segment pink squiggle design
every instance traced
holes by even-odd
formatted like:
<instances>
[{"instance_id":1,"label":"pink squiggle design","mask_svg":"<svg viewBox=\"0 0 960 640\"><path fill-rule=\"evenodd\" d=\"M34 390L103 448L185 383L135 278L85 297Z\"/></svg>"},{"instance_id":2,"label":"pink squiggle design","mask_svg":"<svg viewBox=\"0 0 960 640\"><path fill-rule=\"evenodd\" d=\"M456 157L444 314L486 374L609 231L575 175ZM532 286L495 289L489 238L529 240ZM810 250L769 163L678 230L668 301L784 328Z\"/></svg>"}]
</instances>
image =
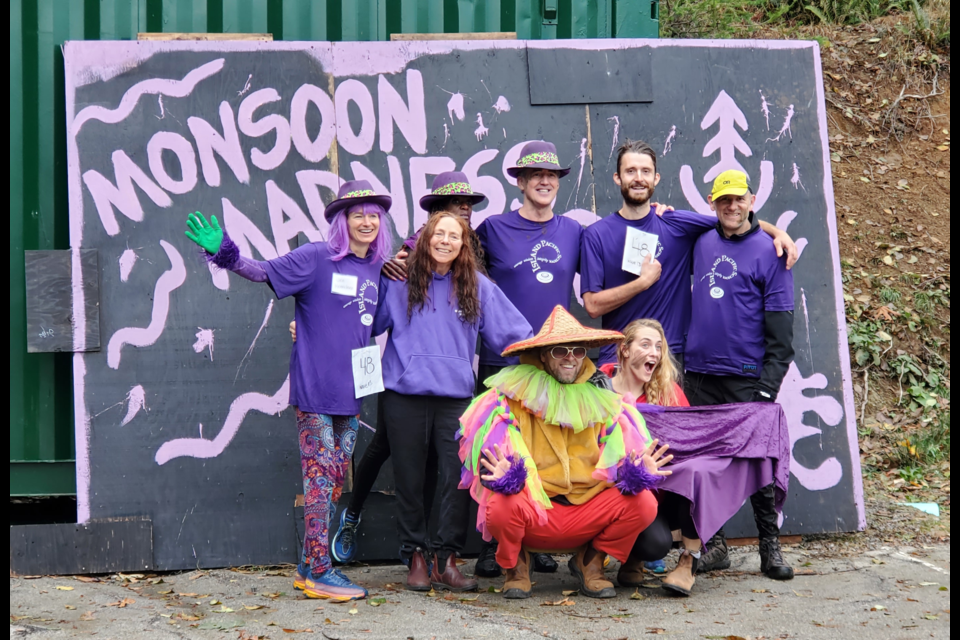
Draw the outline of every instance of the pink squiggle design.
<instances>
[{"instance_id":1,"label":"pink squiggle design","mask_svg":"<svg viewBox=\"0 0 960 640\"><path fill-rule=\"evenodd\" d=\"M75 138L84 123L89 120L98 120L108 124L112 124L122 121L132 112L141 96L149 94L157 94L180 98L190 95L200 81L217 73L223 68L225 60L221 58L200 66L186 74L182 80L162 79L151 79L137 83L125 92L118 107L114 109L110 109L100 106L89 106L80 111L72 123L72 133Z\"/></svg>"},{"instance_id":2,"label":"pink squiggle design","mask_svg":"<svg viewBox=\"0 0 960 640\"><path fill-rule=\"evenodd\" d=\"M182 258L177 250L167 242L161 239L160 244L165 251L171 263L171 268L160 276L156 284L154 294L154 302L150 323L146 328L128 327L117 330L110 338L107 348L107 364L114 369L118 369L120 362L122 347L126 344L138 347L150 346L154 344L164 330L169 308L169 299L170 293L178 288L184 283L186 276L186 269Z\"/></svg>"},{"instance_id":3,"label":"pink squiggle design","mask_svg":"<svg viewBox=\"0 0 960 640\"><path fill-rule=\"evenodd\" d=\"M279 389L272 397L256 392L245 393L239 396L232 402L222 428L214 439L198 438L181 438L166 442L156 451L155 460L158 465L162 465L171 460L178 457L211 458L219 456L226 448L235 436L248 412L252 410L267 414L279 414L289 406L289 374Z\"/></svg>"}]
</instances>

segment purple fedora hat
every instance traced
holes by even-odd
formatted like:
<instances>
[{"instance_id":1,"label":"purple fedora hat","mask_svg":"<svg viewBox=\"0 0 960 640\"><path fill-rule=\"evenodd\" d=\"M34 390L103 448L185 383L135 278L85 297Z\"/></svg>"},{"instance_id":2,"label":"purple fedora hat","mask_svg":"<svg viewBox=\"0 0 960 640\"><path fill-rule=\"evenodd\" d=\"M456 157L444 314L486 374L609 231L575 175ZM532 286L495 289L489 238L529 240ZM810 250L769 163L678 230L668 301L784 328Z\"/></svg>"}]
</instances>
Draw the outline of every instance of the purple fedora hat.
<instances>
[{"instance_id":1,"label":"purple fedora hat","mask_svg":"<svg viewBox=\"0 0 960 640\"><path fill-rule=\"evenodd\" d=\"M557 172L559 177L563 177L569 173L571 169L561 167L559 161L555 145L545 141L534 141L526 144L522 149L516 165L506 170L509 175L515 178L525 169L548 169Z\"/></svg>"},{"instance_id":2,"label":"purple fedora hat","mask_svg":"<svg viewBox=\"0 0 960 640\"><path fill-rule=\"evenodd\" d=\"M439 173L433 180L431 193L422 197L419 202L422 209L428 212L435 202L453 196L468 198L475 205L485 200L486 196L480 193L474 192L464 173L455 171Z\"/></svg>"},{"instance_id":3,"label":"purple fedora hat","mask_svg":"<svg viewBox=\"0 0 960 640\"><path fill-rule=\"evenodd\" d=\"M354 205L370 202L379 205L388 211L392 203L392 198L387 195L377 195L368 181L364 180L346 181L339 189L337 199L326 206L324 214L327 221L331 222L336 213Z\"/></svg>"}]
</instances>

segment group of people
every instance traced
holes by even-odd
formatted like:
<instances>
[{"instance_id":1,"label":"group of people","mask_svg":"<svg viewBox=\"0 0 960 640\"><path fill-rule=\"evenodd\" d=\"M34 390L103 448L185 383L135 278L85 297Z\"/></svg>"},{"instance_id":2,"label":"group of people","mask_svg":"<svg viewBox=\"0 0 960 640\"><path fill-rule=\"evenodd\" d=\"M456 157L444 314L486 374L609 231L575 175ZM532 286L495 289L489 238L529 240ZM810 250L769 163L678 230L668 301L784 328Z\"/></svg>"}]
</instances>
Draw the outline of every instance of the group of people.
<instances>
[{"instance_id":1,"label":"group of people","mask_svg":"<svg viewBox=\"0 0 960 640\"><path fill-rule=\"evenodd\" d=\"M736 170L718 175L709 198L716 218L654 205L657 154L643 142L628 141L619 148L615 178L624 200L622 208L587 228L552 211L562 178L568 174L551 142L526 144L510 173L524 197L520 209L487 217L475 230L470 223L473 207L485 200L459 171L440 174L419 204L431 215L395 255L383 223L392 201L362 180L346 182L324 212L330 226L329 241L308 244L276 259L261 262L244 257L214 217L190 214L187 234L217 267L270 286L278 298L295 296L294 344L290 362L290 404L296 407L304 488L306 534L294 586L310 597L350 600L367 594L332 565L355 559L363 505L385 461L393 454L400 556L409 569L405 584L410 590L474 590L479 582L461 572L456 559L466 543L470 497L478 503L477 526L485 541L474 569L475 577L505 575L504 598L530 597L532 571L556 571L553 553L572 552L569 567L585 596L614 597L614 585L603 576L607 555L621 561L617 581L622 586L639 586L644 568L656 571L680 532L681 557L662 585L676 594L689 595L697 573L730 565L722 525L750 498L759 530L761 569L774 580L793 576L779 549L779 516L786 494L789 458L786 424L775 397L792 356L793 285L790 270L797 250L787 234L756 218L747 176ZM352 497L330 539L339 497L356 442L360 401L351 371L354 354L386 332L376 434L354 469ZM657 235L656 248L647 252L638 276L621 268L629 228ZM601 319L602 329L585 328L568 312L577 273L586 312ZM430 508L439 494L437 530L429 533ZM586 355L599 346L597 365ZM479 337L479 366L473 371Z\"/></svg>"}]
</instances>

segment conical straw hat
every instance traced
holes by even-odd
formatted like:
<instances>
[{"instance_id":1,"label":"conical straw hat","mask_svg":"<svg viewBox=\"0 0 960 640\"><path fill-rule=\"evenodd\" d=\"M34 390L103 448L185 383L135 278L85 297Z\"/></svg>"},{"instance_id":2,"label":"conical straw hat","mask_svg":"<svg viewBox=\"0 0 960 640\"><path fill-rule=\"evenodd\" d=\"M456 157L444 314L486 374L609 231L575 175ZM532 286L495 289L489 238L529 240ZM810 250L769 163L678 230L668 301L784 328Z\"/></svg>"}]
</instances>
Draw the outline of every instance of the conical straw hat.
<instances>
[{"instance_id":1,"label":"conical straw hat","mask_svg":"<svg viewBox=\"0 0 960 640\"><path fill-rule=\"evenodd\" d=\"M503 351L502 356L514 355L521 352L532 349L563 344L577 344L589 347L598 347L622 342L625 338L620 332L608 330L601 330L584 327L566 310L558 304L543 325L540 331L532 338L517 342L509 346Z\"/></svg>"}]
</instances>

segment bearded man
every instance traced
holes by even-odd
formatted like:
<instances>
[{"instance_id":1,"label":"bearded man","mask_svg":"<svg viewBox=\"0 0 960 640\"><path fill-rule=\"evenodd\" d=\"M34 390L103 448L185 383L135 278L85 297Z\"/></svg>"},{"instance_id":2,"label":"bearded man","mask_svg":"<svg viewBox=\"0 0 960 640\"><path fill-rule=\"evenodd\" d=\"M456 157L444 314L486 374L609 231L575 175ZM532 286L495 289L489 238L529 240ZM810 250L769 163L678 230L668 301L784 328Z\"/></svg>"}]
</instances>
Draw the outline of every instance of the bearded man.
<instances>
[{"instance_id":1,"label":"bearded man","mask_svg":"<svg viewBox=\"0 0 960 640\"><path fill-rule=\"evenodd\" d=\"M499 542L495 560L507 573L502 593L505 598L528 598L532 593L530 552L574 552L568 565L583 595L596 598L615 597L614 585L602 575L606 555L625 561L639 533L656 518L657 502L650 490L671 471L660 469L674 457L665 454L666 446L657 449L639 413L610 389L610 381L586 356L588 348L618 344L624 337L618 332L586 328L558 304L535 337L509 345L503 356L519 356L520 364L508 366L485 381L490 390L479 396L461 417L460 457L464 464L460 487L469 490L479 505L477 527L487 541L494 536Z\"/></svg>"}]
</instances>

